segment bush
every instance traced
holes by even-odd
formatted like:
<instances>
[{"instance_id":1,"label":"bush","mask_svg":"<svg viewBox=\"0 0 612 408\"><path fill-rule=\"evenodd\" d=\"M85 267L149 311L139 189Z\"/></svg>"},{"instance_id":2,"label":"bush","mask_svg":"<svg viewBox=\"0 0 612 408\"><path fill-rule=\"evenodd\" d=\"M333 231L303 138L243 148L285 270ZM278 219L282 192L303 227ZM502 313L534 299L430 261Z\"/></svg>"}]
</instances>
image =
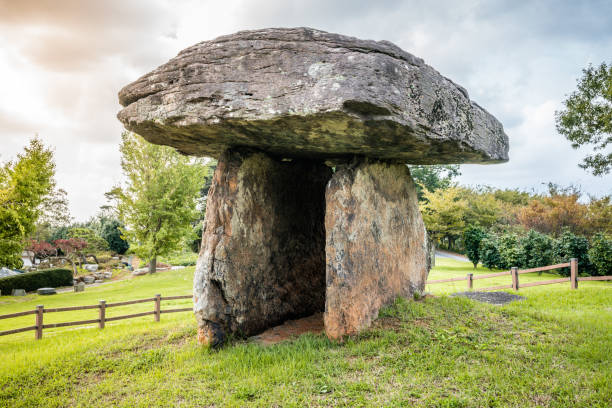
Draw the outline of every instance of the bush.
<instances>
[{"instance_id":1,"label":"bush","mask_svg":"<svg viewBox=\"0 0 612 408\"><path fill-rule=\"evenodd\" d=\"M500 268L501 262L501 258L499 253L497 240L493 236L489 236L482 239L480 243L479 252L480 260L484 266L490 269L496 268Z\"/></svg>"},{"instance_id":2,"label":"bush","mask_svg":"<svg viewBox=\"0 0 612 408\"><path fill-rule=\"evenodd\" d=\"M554 263L553 248L554 250L554 241L550 236L538 232L534 230L530 230L528 234L522 240L522 250L524 263L523 267L528 268L533 268L550 265Z\"/></svg>"},{"instance_id":3,"label":"bush","mask_svg":"<svg viewBox=\"0 0 612 408\"><path fill-rule=\"evenodd\" d=\"M56 269L51 269L29 272L17 275L0 278L0 291L4 294L10 294L13 289L24 289L27 291L33 291L43 287L50 287L71 286L73 283L73 273L70 269L54 268Z\"/></svg>"},{"instance_id":4,"label":"bush","mask_svg":"<svg viewBox=\"0 0 612 408\"><path fill-rule=\"evenodd\" d=\"M498 240L498 250L501 261L499 267L503 269L509 269L513 267L523 268L525 262L525 258L518 235L514 233L505 233L500 236Z\"/></svg>"},{"instance_id":5,"label":"bush","mask_svg":"<svg viewBox=\"0 0 612 408\"><path fill-rule=\"evenodd\" d=\"M595 235L592 241L590 249L588 251L588 257L593 267L593 273L602 276L607 275L612 273L612 237L609 237L601 233Z\"/></svg>"},{"instance_id":6,"label":"bush","mask_svg":"<svg viewBox=\"0 0 612 408\"><path fill-rule=\"evenodd\" d=\"M554 244L554 254L555 262L560 263L564 263L569 262L571 258L577 258L578 262L578 269L580 273L585 273L589 274L593 272L588 256L588 250L589 248L588 241L585 237L576 235L566 228ZM569 276L570 272L570 268L562 268L559 273L563 276Z\"/></svg>"},{"instance_id":7,"label":"bush","mask_svg":"<svg viewBox=\"0 0 612 408\"><path fill-rule=\"evenodd\" d=\"M465 230L463 234L465 250L467 256L473 264L475 269L480 259L480 253L479 249L482 239L486 238L487 236L486 232L479 226L470 226Z\"/></svg>"}]
</instances>

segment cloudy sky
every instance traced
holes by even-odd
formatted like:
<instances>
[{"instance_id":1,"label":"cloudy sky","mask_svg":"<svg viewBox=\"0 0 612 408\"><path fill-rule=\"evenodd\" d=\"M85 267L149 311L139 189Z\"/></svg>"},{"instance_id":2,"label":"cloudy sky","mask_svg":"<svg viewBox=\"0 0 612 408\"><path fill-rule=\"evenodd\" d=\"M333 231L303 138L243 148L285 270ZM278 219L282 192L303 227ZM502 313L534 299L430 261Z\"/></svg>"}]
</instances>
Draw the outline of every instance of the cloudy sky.
<instances>
[{"instance_id":1,"label":"cloudy sky","mask_svg":"<svg viewBox=\"0 0 612 408\"><path fill-rule=\"evenodd\" d=\"M0 161L10 160L36 133L56 151L58 185L68 191L72 215L79 221L95 214L104 201L104 192L122 180L118 147L122 128L116 118L119 108L117 93L120 88L173 57L182 49L203 40L245 29L306 26L368 39L391 41L423 59L443 74L468 89L470 97L501 120L510 139L510 160L507 164L485 166L471 165L462 167L461 183L541 190L543 182L580 185L585 192L599 196L612 193L612 176L595 178L576 166L586 152L572 149L567 141L554 130L554 114L567 94L573 90L584 66L612 60L612 1L508 1L298 0L245 0L199 1L127 0L84 1L80 0L0 0Z\"/></svg>"}]
</instances>

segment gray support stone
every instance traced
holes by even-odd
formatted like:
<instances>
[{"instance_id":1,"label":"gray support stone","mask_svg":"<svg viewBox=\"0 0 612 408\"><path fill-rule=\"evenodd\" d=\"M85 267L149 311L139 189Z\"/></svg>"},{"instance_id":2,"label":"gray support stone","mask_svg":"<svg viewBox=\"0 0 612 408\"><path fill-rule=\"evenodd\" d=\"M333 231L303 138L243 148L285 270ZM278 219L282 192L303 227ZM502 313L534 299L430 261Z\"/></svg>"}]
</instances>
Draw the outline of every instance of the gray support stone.
<instances>
[{"instance_id":1,"label":"gray support stone","mask_svg":"<svg viewBox=\"0 0 612 408\"><path fill-rule=\"evenodd\" d=\"M281 161L261 153L246 151L227 151L220 157L208 198L202 245L194 278L194 309L198 323L199 342L214 346L223 342L228 334L249 335L254 334L290 318L305 316L323 310L325 299L325 235L324 226L325 186L331 175L331 169L319 162L301 160Z\"/></svg>"}]
</instances>

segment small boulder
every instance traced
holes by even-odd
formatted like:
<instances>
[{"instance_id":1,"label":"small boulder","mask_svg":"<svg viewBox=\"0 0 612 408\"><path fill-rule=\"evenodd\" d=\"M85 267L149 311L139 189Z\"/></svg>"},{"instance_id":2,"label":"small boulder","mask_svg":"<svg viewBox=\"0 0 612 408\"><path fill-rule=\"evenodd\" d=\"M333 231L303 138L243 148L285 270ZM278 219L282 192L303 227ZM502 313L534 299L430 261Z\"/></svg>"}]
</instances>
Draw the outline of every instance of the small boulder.
<instances>
[{"instance_id":1,"label":"small boulder","mask_svg":"<svg viewBox=\"0 0 612 408\"><path fill-rule=\"evenodd\" d=\"M96 272L98 269L98 264L84 264L83 267L86 270L92 272Z\"/></svg>"},{"instance_id":2,"label":"small boulder","mask_svg":"<svg viewBox=\"0 0 612 408\"><path fill-rule=\"evenodd\" d=\"M56 288L50 288L46 287L48 288L41 288L37 289L37 293L40 295L52 295L57 293L55 289Z\"/></svg>"},{"instance_id":3,"label":"small boulder","mask_svg":"<svg viewBox=\"0 0 612 408\"><path fill-rule=\"evenodd\" d=\"M95 279L94 277L90 276L87 276L83 277L83 279L84 283L89 284L94 283Z\"/></svg>"},{"instance_id":4,"label":"small boulder","mask_svg":"<svg viewBox=\"0 0 612 408\"><path fill-rule=\"evenodd\" d=\"M74 292L83 292L85 289L85 283L81 282L80 282L74 285Z\"/></svg>"},{"instance_id":5,"label":"small boulder","mask_svg":"<svg viewBox=\"0 0 612 408\"><path fill-rule=\"evenodd\" d=\"M24 296L26 295L26 291L23 289L13 289L12 292L12 296Z\"/></svg>"}]
</instances>

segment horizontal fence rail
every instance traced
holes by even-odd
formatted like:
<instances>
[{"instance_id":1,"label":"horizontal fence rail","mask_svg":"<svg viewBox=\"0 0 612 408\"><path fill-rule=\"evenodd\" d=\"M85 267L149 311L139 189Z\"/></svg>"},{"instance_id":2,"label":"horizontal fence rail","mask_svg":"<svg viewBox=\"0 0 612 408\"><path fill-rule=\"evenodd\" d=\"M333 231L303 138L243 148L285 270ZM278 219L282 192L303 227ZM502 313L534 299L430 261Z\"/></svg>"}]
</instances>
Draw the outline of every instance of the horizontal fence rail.
<instances>
[{"instance_id":1,"label":"horizontal fence rail","mask_svg":"<svg viewBox=\"0 0 612 408\"><path fill-rule=\"evenodd\" d=\"M467 281L467 289L473 290L473 281L476 280L510 275L512 279L512 283L510 284L480 288L477 290L484 291L490 291L508 289L519 290L519 287L529 287L559 283L570 282L572 289L578 289L578 281L607 281L612 280L612 276L600 276L578 277L578 263L576 258L572 258L570 262L534 268L524 269L520 270L514 266L510 271L506 271L476 276L472 273L468 273L465 277L458 277L426 281L426 284L435 284L462 281ZM519 275L528 273L545 271L563 268L570 267L570 277L566 277L557 279L519 284Z\"/></svg>"},{"instance_id":2,"label":"horizontal fence rail","mask_svg":"<svg viewBox=\"0 0 612 408\"><path fill-rule=\"evenodd\" d=\"M57 328L61 327L83 325L97 323L99 328L104 329L106 321L107 322L153 315L156 322L160 322L160 315L163 313L171 313L191 311L193 308L180 308L161 310L161 301L177 300L182 299L190 299L193 295L184 295L163 297L159 294L151 298L142 299L111 303L107 304L104 300L100 300L98 305L93 305L75 306L45 309L43 305L37 306L35 310L26 311L3 315L0 315L0 320L34 314L35 316L35 325L31 326L8 330L4 331L0 331L0 336L14 334L29 331L35 331L35 339L42 339L43 329ZM44 324L44 313L52 313L85 310L98 309L98 318L78 321ZM143 312L111 317L106 317L106 309L112 307L123 306L148 302L154 302L154 310Z\"/></svg>"}]
</instances>

